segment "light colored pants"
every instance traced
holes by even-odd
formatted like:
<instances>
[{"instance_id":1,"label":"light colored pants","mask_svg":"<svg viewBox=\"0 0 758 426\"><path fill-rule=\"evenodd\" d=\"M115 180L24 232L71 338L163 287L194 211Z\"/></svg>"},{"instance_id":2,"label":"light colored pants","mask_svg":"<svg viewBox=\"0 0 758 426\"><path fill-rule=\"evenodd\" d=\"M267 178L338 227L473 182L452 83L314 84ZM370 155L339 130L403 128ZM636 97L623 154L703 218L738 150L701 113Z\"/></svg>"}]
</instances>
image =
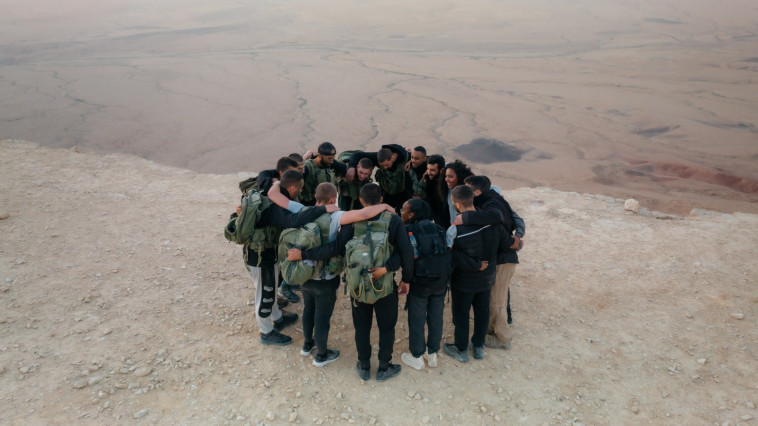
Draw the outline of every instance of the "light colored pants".
<instances>
[{"instance_id":1,"label":"light colored pants","mask_svg":"<svg viewBox=\"0 0 758 426\"><path fill-rule=\"evenodd\" d=\"M266 334L274 330L274 322L282 318L282 313L276 302L276 298L278 283L279 266L277 264L273 266L274 270L274 279L272 283L261 283L261 268L249 265L246 265L249 273L253 280L255 291L255 314L257 323L262 334ZM259 317L259 311L262 300L264 285L273 286L273 292L274 298L271 315L265 318Z\"/></svg>"},{"instance_id":2,"label":"light colored pants","mask_svg":"<svg viewBox=\"0 0 758 426\"><path fill-rule=\"evenodd\" d=\"M510 327L507 322L507 311L508 291L510 282L515 272L516 264L512 263L501 264L496 266L496 279L495 284L491 290L489 324L489 332L495 335L501 343L507 343L511 341L509 329Z\"/></svg>"}]
</instances>

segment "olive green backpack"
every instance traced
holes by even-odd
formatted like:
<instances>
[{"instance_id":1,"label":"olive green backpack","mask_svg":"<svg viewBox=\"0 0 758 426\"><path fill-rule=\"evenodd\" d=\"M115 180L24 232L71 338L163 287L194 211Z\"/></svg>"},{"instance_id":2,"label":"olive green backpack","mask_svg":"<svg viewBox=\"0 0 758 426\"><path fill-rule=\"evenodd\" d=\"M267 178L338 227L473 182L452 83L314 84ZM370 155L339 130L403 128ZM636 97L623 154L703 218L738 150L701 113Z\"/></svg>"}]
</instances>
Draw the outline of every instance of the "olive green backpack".
<instances>
[{"instance_id":1,"label":"olive green backpack","mask_svg":"<svg viewBox=\"0 0 758 426\"><path fill-rule=\"evenodd\" d=\"M261 212L271 205L271 201L260 193L254 186L246 192L242 197L241 202L241 212L238 216L236 212L232 214L224 229L224 236L228 241L247 246L258 253L258 260L260 264L262 251L273 246L278 238L279 229L273 226L268 226L261 228L256 228L256 224L260 218Z\"/></svg>"},{"instance_id":2,"label":"olive green backpack","mask_svg":"<svg viewBox=\"0 0 758 426\"><path fill-rule=\"evenodd\" d=\"M387 273L377 281L372 280L371 269L384 266L393 252L393 248L389 243L389 225L392 214L388 212L383 212L376 221L362 221L354 224L354 236L346 245L345 261L346 265L345 272L346 285L354 301L371 304L382 298L392 294L394 287L394 273Z\"/></svg>"},{"instance_id":3,"label":"olive green backpack","mask_svg":"<svg viewBox=\"0 0 758 426\"><path fill-rule=\"evenodd\" d=\"M302 284L309 280L328 274L339 276L344 268L344 259L341 255L334 257L325 262L305 260L291 261L287 259L287 251L292 248L303 250L319 247L328 242L331 214L325 213L314 221L299 228L289 228L282 231L279 240L278 255L280 271L284 280L290 284Z\"/></svg>"}]
</instances>

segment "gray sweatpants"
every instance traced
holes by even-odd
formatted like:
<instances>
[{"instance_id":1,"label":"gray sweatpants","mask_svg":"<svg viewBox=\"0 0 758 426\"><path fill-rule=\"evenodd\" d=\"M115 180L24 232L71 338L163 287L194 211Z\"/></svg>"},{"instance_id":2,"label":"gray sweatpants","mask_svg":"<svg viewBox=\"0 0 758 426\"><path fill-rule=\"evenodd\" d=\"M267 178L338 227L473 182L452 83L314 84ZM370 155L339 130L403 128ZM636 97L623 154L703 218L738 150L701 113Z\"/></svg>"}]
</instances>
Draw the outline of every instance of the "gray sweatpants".
<instances>
[{"instance_id":1,"label":"gray sweatpants","mask_svg":"<svg viewBox=\"0 0 758 426\"><path fill-rule=\"evenodd\" d=\"M257 323L262 334L266 334L274 330L274 322L282 318L282 313L274 299L271 314L265 318L260 317L259 312L263 294L263 286L269 286L273 287L273 297L276 298L278 283L279 266L276 263L273 267L274 271L273 276L274 278L272 282L262 282L262 275L261 267L246 265L249 273L253 280L255 291L255 314Z\"/></svg>"}]
</instances>

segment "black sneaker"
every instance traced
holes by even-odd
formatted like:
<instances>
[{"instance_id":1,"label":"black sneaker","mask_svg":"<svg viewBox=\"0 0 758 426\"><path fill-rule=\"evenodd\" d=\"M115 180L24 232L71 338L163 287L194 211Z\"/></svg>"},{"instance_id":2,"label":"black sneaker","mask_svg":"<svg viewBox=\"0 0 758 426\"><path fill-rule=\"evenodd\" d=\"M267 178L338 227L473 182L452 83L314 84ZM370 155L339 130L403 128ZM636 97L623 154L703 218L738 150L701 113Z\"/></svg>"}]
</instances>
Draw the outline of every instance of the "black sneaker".
<instances>
[{"instance_id":1,"label":"black sneaker","mask_svg":"<svg viewBox=\"0 0 758 426\"><path fill-rule=\"evenodd\" d=\"M314 349L316 349L315 342L305 342L302 347L300 353L303 356L308 356L312 355Z\"/></svg>"},{"instance_id":2,"label":"black sneaker","mask_svg":"<svg viewBox=\"0 0 758 426\"><path fill-rule=\"evenodd\" d=\"M443 348L444 353L460 362L464 363L469 361L468 353L465 351L461 351L453 344L445 344Z\"/></svg>"},{"instance_id":3,"label":"black sneaker","mask_svg":"<svg viewBox=\"0 0 758 426\"><path fill-rule=\"evenodd\" d=\"M277 302L276 302L279 308L281 309L287 306L288 306L289 302L286 298L277 296ZM254 305L254 303L251 304Z\"/></svg>"},{"instance_id":4,"label":"black sneaker","mask_svg":"<svg viewBox=\"0 0 758 426\"><path fill-rule=\"evenodd\" d=\"M340 354L338 350L327 349L325 355L317 354L312 363L315 367L321 367L335 361L339 358Z\"/></svg>"},{"instance_id":5,"label":"black sneaker","mask_svg":"<svg viewBox=\"0 0 758 426\"><path fill-rule=\"evenodd\" d=\"M274 330L278 332L282 330L288 326L293 324L297 322L298 318L298 314L294 313L289 313L283 312L281 317L279 321L274 321Z\"/></svg>"},{"instance_id":6,"label":"black sneaker","mask_svg":"<svg viewBox=\"0 0 758 426\"><path fill-rule=\"evenodd\" d=\"M473 357L476 359L484 359L485 355L484 347L482 346L476 347L478 346L474 346L472 351L473 353Z\"/></svg>"},{"instance_id":7,"label":"black sneaker","mask_svg":"<svg viewBox=\"0 0 758 426\"><path fill-rule=\"evenodd\" d=\"M397 364L389 364L388 368L384 369L377 370L377 378L376 376L377 381L385 381L394 377L400 374L402 367Z\"/></svg>"},{"instance_id":8,"label":"black sneaker","mask_svg":"<svg viewBox=\"0 0 758 426\"><path fill-rule=\"evenodd\" d=\"M368 368L363 368L360 361L358 361L356 365L356 369L358 373L360 379L365 382L366 381L370 380L370 369Z\"/></svg>"},{"instance_id":9,"label":"black sneaker","mask_svg":"<svg viewBox=\"0 0 758 426\"><path fill-rule=\"evenodd\" d=\"M300 297L291 290L288 285L284 286L284 285L279 287L278 292L278 296L280 296L285 298L291 303L296 303L300 301Z\"/></svg>"},{"instance_id":10,"label":"black sneaker","mask_svg":"<svg viewBox=\"0 0 758 426\"><path fill-rule=\"evenodd\" d=\"M270 345L281 346L286 346L292 342L292 337L284 335L275 330L267 334L261 333L260 342L264 344Z\"/></svg>"}]
</instances>

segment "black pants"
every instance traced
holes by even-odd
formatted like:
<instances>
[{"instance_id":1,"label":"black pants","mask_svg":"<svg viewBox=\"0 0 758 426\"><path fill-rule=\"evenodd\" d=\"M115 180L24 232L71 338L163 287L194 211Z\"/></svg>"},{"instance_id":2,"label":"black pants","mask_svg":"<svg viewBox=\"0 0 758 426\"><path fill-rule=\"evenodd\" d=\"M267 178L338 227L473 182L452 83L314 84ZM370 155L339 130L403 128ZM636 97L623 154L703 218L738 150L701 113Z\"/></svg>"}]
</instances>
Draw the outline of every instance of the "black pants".
<instances>
[{"instance_id":1,"label":"black pants","mask_svg":"<svg viewBox=\"0 0 758 426\"><path fill-rule=\"evenodd\" d=\"M337 290L340 284L339 277L336 277L330 280L310 280L303 284L302 288L303 300L304 304L302 322L305 342L315 342L317 348L318 354L325 355L327 350L327 345L330 328L330 321L337 297Z\"/></svg>"},{"instance_id":2,"label":"black pants","mask_svg":"<svg viewBox=\"0 0 758 426\"><path fill-rule=\"evenodd\" d=\"M454 343L458 350L463 351L467 350L469 333L469 314L472 307L474 314L474 331L471 340L473 347L480 347L484 345L486 334L488 329L489 319L490 290L475 293L459 291L454 286L451 290L452 302L452 319L455 327L454 336Z\"/></svg>"},{"instance_id":3,"label":"black pants","mask_svg":"<svg viewBox=\"0 0 758 426\"><path fill-rule=\"evenodd\" d=\"M427 351L431 354L439 351L442 336L444 301L446 289L436 294L432 294L425 297L416 296L412 294L407 295L408 311L409 337L409 347L411 354L415 357L419 357ZM428 328L428 336L425 342L425 324Z\"/></svg>"},{"instance_id":4,"label":"black pants","mask_svg":"<svg viewBox=\"0 0 758 426\"><path fill-rule=\"evenodd\" d=\"M370 368L371 349L370 334L373 322L373 317L375 312L379 334L379 369L384 369L390 364L394 347L395 331L398 314L398 294L395 292L379 300L374 304L366 304L351 300L352 304L352 314L355 331L355 340L359 360L363 368Z\"/></svg>"}]
</instances>

